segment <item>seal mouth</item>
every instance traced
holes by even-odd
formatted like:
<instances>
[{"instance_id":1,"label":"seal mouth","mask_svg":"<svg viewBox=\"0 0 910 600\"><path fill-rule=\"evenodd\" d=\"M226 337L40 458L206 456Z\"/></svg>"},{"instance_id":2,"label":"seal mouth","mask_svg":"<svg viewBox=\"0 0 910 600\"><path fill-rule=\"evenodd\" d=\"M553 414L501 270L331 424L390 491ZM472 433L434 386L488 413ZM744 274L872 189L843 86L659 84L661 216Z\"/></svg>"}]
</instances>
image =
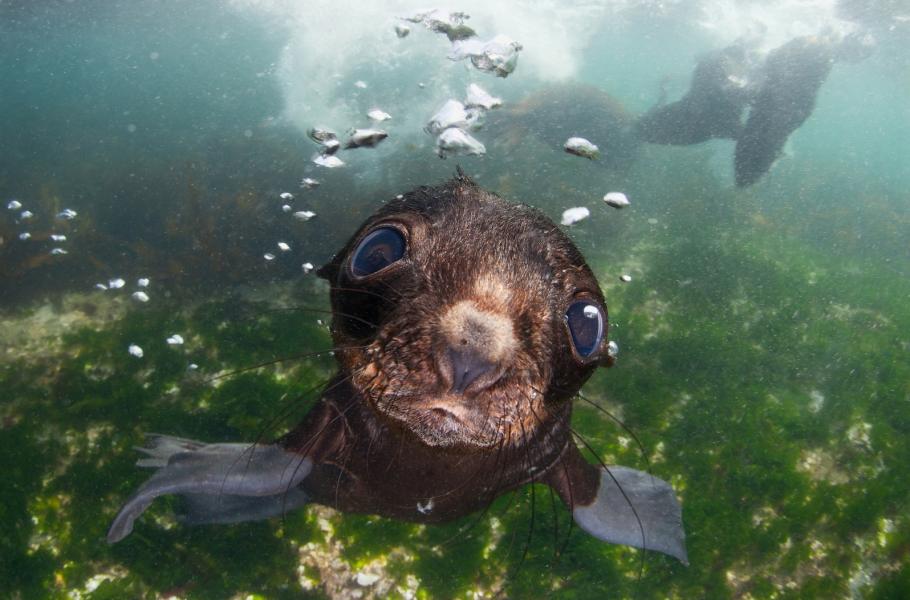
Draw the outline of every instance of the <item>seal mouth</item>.
<instances>
[{"instance_id":1,"label":"seal mouth","mask_svg":"<svg viewBox=\"0 0 910 600\"><path fill-rule=\"evenodd\" d=\"M465 445L479 447L486 447L496 443L498 439L484 412L477 407L465 402L462 396L454 394L443 394L442 396L428 397L424 396L398 397L393 402L379 408L386 416L400 422L426 443L433 446L448 446Z\"/></svg>"}]
</instances>

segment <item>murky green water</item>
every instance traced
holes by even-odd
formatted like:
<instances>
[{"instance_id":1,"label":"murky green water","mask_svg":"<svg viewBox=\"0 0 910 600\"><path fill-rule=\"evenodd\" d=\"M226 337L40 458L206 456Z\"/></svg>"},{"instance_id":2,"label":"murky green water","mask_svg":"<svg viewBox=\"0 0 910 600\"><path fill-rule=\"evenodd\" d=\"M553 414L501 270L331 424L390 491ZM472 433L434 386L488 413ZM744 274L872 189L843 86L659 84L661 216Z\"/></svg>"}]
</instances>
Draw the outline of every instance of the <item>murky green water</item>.
<instances>
[{"instance_id":1,"label":"murky green water","mask_svg":"<svg viewBox=\"0 0 910 600\"><path fill-rule=\"evenodd\" d=\"M0 2L0 466L0 596L16 598L233 597L795 598L910 597L910 196L910 103L910 7L884 3L747 3L487 4L469 1L462 7L483 39L504 32L524 44L516 72L503 80L448 60L449 41L416 25L404 40L394 36L395 16L414 14L410 3L180 2ZM586 385L583 395L622 420L644 446L588 402L577 399L574 425L606 463L648 468L674 485L682 502L691 565L649 552L640 575L641 552L596 541L570 525L569 512L542 485L501 498L486 513L447 525L421 526L311 507L268 522L189 528L175 524L168 500L158 500L128 539L111 547L103 539L116 509L147 475L133 465L143 432L161 432L213 442L274 438L302 418L333 371L326 286L300 264L323 264L368 214L397 193L450 178L457 163L488 190L538 207L557 221L565 208L587 205L592 215L569 230L602 283L621 359ZM684 93L699 53L724 46L757 21L785 40L798 34L806 10L820 23L863 27L877 38L875 54L856 64L835 64L810 118L791 138L784 156L758 184L742 190L733 186L731 140L681 147L641 145L619 169L564 154L562 140L633 118L656 103L662 79L671 101ZM475 136L486 145L486 156L439 159L423 126L444 100L461 97L471 81L504 100ZM314 165L306 127L367 127L366 111L377 106L391 113L388 139L375 148L341 152L346 167L329 170ZM612 189L626 192L633 206L617 212L599 199ZM318 216L301 222L282 210L281 192L293 192L292 211L311 210ZM96 290L116 277L126 280L122 289ZM322 181L316 189L299 188L304 176ZM54 217L67 207L79 213L72 221ZM578 82L600 91L582 94Z\"/></svg>"}]
</instances>

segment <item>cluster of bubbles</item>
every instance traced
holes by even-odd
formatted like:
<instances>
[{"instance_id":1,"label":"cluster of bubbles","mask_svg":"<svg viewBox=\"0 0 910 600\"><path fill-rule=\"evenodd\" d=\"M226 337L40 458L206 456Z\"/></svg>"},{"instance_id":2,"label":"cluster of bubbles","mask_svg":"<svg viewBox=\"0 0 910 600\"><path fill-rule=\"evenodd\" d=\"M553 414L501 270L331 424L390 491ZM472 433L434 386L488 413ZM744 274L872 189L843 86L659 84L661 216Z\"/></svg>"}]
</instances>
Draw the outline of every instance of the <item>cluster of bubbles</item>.
<instances>
[{"instance_id":1,"label":"cluster of bubbles","mask_svg":"<svg viewBox=\"0 0 910 600\"><path fill-rule=\"evenodd\" d=\"M14 221L22 229L16 237L22 243L41 241L50 241L53 245L47 252L53 256L63 256L69 253L67 249L60 245L68 241L67 234L52 231L41 235L33 234L30 229L36 217L35 213L24 206L19 199L10 199L6 206L7 210L12 212ZM76 211L66 207L55 215L55 222L64 222L71 221L78 216Z\"/></svg>"}]
</instances>

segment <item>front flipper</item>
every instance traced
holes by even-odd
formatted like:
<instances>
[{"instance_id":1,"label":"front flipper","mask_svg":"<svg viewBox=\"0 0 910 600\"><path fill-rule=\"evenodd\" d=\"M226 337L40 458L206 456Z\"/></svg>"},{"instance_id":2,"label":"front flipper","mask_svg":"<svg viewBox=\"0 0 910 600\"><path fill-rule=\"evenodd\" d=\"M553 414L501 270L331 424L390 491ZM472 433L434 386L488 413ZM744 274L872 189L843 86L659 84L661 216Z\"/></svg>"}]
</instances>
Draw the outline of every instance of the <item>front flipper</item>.
<instances>
[{"instance_id":1,"label":"front flipper","mask_svg":"<svg viewBox=\"0 0 910 600\"><path fill-rule=\"evenodd\" d=\"M572 511L574 520L583 530L604 541L657 551L673 556L683 563L688 564L680 505L671 486L665 481L642 471L620 466L610 466L607 470L601 469L600 483L594 501L587 505L576 505Z\"/></svg>"},{"instance_id":2,"label":"front flipper","mask_svg":"<svg viewBox=\"0 0 910 600\"><path fill-rule=\"evenodd\" d=\"M139 449L150 457L139 461L138 465L159 468L124 505L112 524L107 537L109 543L120 541L132 531L134 521L144 512L156 497L169 494L186 496L188 510L185 520L192 523L233 522L260 519L281 514L306 502L306 495L297 487L312 470L312 462L309 458L276 445L244 444L209 444L167 436L150 436L150 447Z\"/></svg>"},{"instance_id":3,"label":"front flipper","mask_svg":"<svg viewBox=\"0 0 910 600\"><path fill-rule=\"evenodd\" d=\"M665 481L642 471L620 466L596 468L585 461L576 447L570 445L549 473L547 481L571 508L574 520L584 531L607 542L662 552L688 564L681 514L681 507L671 486Z\"/></svg>"}]
</instances>

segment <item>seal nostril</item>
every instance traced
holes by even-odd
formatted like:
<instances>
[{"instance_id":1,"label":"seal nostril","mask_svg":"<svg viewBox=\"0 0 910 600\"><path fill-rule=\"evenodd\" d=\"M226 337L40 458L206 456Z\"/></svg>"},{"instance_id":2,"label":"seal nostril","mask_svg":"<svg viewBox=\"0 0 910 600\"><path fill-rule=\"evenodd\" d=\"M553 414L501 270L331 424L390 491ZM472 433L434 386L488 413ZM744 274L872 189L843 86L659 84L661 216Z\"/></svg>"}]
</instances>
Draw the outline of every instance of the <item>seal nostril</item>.
<instances>
[{"instance_id":1,"label":"seal nostril","mask_svg":"<svg viewBox=\"0 0 910 600\"><path fill-rule=\"evenodd\" d=\"M451 393L463 394L468 387L482 376L494 370L495 364L471 349L461 349L449 348L447 352L451 373Z\"/></svg>"}]
</instances>

